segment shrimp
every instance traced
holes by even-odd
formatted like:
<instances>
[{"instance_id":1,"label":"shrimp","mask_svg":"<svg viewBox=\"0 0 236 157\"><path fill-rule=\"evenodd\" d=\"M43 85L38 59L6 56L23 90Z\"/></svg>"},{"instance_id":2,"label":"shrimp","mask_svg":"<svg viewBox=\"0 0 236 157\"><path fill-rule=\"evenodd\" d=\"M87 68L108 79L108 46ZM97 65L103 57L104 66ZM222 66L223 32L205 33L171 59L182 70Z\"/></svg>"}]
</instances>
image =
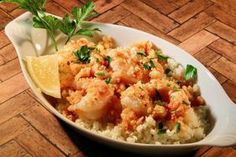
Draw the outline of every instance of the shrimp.
<instances>
[{"instance_id":1,"label":"shrimp","mask_svg":"<svg viewBox=\"0 0 236 157\"><path fill-rule=\"evenodd\" d=\"M80 88L85 90L85 94L78 103L72 105L68 107L68 110L77 114L80 118L90 120L98 120L102 118L107 112L111 103L112 97L113 99L114 90L102 80L94 79L93 80L87 79L80 79L79 82L81 82L75 87ZM79 84L81 84L83 85L79 85Z\"/></svg>"},{"instance_id":2,"label":"shrimp","mask_svg":"<svg viewBox=\"0 0 236 157\"><path fill-rule=\"evenodd\" d=\"M136 112L137 114L144 115L146 114L149 107L152 107L152 101L147 90L146 90L140 82L138 82L138 83L132 86L131 86L125 90L125 91L121 93L121 103L123 108L129 108Z\"/></svg>"}]
</instances>

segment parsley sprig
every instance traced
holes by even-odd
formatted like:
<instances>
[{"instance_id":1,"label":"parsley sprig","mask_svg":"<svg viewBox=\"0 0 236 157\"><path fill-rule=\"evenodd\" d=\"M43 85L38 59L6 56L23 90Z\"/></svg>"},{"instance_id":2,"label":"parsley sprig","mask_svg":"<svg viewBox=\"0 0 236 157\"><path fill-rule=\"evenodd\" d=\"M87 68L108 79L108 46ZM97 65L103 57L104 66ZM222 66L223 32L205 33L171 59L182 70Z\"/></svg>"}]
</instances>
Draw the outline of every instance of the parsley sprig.
<instances>
[{"instance_id":1,"label":"parsley sprig","mask_svg":"<svg viewBox=\"0 0 236 157\"><path fill-rule=\"evenodd\" d=\"M51 38L56 51L58 50L57 45L57 43L55 37L55 32L60 31L64 33L67 37L66 44L73 36L78 35L82 35L91 37L95 31L99 31L99 29L97 28L91 28L87 26L85 27L82 26L85 21L86 20L98 14L94 11L95 6L94 4L91 0L86 3L85 5L80 8L76 7L74 7L71 13L66 15L61 19L51 15L46 14L45 10L45 6L46 0L0 0L0 2L8 2L15 3L19 5L19 7L32 13L33 19L33 26L36 28L41 28L46 29L50 38Z\"/></svg>"}]
</instances>

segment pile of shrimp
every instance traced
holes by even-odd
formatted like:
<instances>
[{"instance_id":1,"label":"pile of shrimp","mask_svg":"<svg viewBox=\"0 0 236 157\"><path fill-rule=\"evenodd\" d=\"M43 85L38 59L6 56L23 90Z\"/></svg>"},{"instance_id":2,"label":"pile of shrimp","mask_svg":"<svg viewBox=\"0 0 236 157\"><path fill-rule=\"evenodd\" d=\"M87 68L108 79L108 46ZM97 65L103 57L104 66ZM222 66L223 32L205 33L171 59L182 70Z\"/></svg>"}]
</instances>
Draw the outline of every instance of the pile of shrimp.
<instances>
[{"instance_id":1,"label":"pile of shrimp","mask_svg":"<svg viewBox=\"0 0 236 157\"><path fill-rule=\"evenodd\" d=\"M186 112L194 108L205 105L205 101L200 95L199 87L193 82L185 82L183 76L183 71L179 74L168 75L167 72L169 70L168 59L159 59L155 51L162 51L149 41L144 41L135 43L127 48L116 47L114 40L110 37L104 36L100 42L95 43L83 38L77 40L73 40L57 53L60 55L59 63L60 81L62 98L58 100L57 109L66 117L73 121L80 119L88 121L97 121L103 124L111 123L122 128L125 132L129 133L136 129L138 125L144 123L146 117L152 117L158 124L162 123L165 128L171 129L175 128L177 123L181 124L180 130L184 130L184 127L188 120L185 117ZM89 48L90 59L86 62L82 62L76 57L75 52L85 45Z\"/></svg>"}]
</instances>

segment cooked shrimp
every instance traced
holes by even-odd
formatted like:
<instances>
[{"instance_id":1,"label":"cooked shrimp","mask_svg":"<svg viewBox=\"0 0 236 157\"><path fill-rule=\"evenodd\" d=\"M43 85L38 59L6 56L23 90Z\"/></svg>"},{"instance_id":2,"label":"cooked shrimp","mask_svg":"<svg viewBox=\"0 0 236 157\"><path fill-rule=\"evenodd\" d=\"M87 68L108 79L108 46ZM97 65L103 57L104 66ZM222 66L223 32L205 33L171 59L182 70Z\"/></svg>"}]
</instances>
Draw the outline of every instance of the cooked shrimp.
<instances>
[{"instance_id":1,"label":"cooked shrimp","mask_svg":"<svg viewBox=\"0 0 236 157\"><path fill-rule=\"evenodd\" d=\"M152 101L147 90L146 90L140 82L138 82L138 83L128 88L123 92L121 94L121 103L123 108L129 108L136 112L138 114L144 115L147 113L147 109L151 106L152 106Z\"/></svg>"},{"instance_id":2,"label":"cooked shrimp","mask_svg":"<svg viewBox=\"0 0 236 157\"><path fill-rule=\"evenodd\" d=\"M93 120L97 120L103 117L106 113L111 103L112 98L114 93L113 89L103 81L102 80L94 79L91 81L86 81L85 84L80 86L82 89L85 89L85 94L78 103L71 105L68 109L68 110L76 113L80 118L84 119Z\"/></svg>"}]
</instances>

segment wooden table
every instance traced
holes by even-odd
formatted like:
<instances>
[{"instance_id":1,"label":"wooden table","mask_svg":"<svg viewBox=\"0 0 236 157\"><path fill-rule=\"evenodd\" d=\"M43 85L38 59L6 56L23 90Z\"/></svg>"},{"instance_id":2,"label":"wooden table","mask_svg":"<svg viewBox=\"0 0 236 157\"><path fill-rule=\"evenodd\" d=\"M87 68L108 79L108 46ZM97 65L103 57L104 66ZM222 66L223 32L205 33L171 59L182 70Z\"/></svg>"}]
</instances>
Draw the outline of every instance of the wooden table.
<instances>
[{"instance_id":1,"label":"wooden table","mask_svg":"<svg viewBox=\"0 0 236 157\"><path fill-rule=\"evenodd\" d=\"M223 2L219 0L114 0L98 0L95 3L100 16L92 20L112 23L133 27L153 34L169 41L181 47L186 50L206 66L216 77L222 85L232 100L236 103L236 7L236 0L224 0ZM127 153L104 146L79 135L73 131L42 107L36 97L32 93L23 77L15 51L12 45L7 38L4 32L4 26L10 21L24 12L15 5L9 4L0 4L0 157L21 156L36 156L43 157L48 156L52 157L67 156L79 157L84 156L120 156L128 154ZM74 6L83 4L85 0L80 1L76 0L49 0L46 6L48 12L62 16ZM223 148L215 147L202 147L197 152L193 152L191 156L229 156L236 157L236 147L227 147Z\"/></svg>"}]
</instances>

